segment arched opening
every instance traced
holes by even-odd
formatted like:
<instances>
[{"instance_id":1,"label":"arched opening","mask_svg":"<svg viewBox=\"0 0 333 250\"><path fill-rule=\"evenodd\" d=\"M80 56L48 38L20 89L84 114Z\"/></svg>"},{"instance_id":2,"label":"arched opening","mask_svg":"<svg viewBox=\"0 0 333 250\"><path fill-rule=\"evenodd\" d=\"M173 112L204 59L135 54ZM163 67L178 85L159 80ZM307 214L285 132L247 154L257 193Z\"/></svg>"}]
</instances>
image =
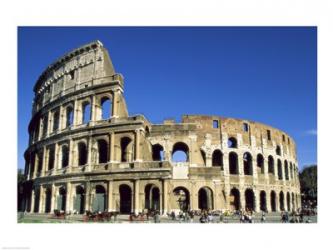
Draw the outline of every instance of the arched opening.
<instances>
[{"instance_id":1,"label":"arched opening","mask_svg":"<svg viewBox=\"0 0 333 250\"><path fill-rule=\"evenodd\" d=\"M46 188L45 193L45 213L50 213L51 211L51 190L50 188Z\"/></svg>"},{"instance_id":2,"label":"arched opening","mask_svg":"<svg viewBox=\"0 0 333 250\"><path fill-rule=\"evenodd\" d=\"M280 159L278 159L278 179L281 180L283 179L282 168L282 164Z\"/></svg>"},{"instance_id":3,"label":"arched opening","mask_svg":"<svg viewBox=\"0 0 333 250\"><path fill-rule=\"evenodd\" d=\"M84 124L88 123L91 119L91 106L89 102L86 102L82 104L82 124Z\"/></svg>"},{"instance_id":4,"label":"arched opening","mask_svg":"<svg viewBox=\"0 0 333 250\"><path fill-rule=\"evenodd\" d=\"M73 112L74 114L72 106L70 106L66 108L66 127L69 127L73 125Z\"/></svg>"},{"instance_id":5,"label":"arched opening","mask_svg":"<svg viewBox=\"0 0 333 250\"><path fill-rule=\"evenodd\" d=\"M217 149L216 151L215 149L212 155L212 163L213 167L221 167L219 168L223 169L223 155L221 151Z\"/></svg>"},{"instance_id":6,"label":"arched opening","mask_svg":"<svg viewBox=\"0 0 333 250\"><path fill-rule=\"evenodd\" d=\"M257 165L257 167L261 170L257 172L263 174L264 174L264 158L262 154L258 154L257 157L257 161L256 159Z\"/></svg>"},{"instance_id":7,"label":"arched opening","mask_svg":"<svg viewBox=\"0 0 333 250\"><path fill-rule=\"evenodd\" d=\"M109 153L108 147L108 143L104 140L98 140L98 163L107 163L108 161L108 151Z\"/></svg>"},{"instance_id":8,"label":"arched opening","mask_svg":"<svg viewBox=\"0 0 333 250\"><path fill-rule=\"evenodd\" d=\"M260 194L260 210L263 211L267 211L266 197L266 193L265 191L261 191Z\"/></svg>"},{"instance_id":9,"label":"arched opening","mask_svg":"<svg viewBox=\"0 0 333 250\"><path fill-rule=\"evenodd\" d=\"M84 199L85 193L84 188L80 185L79 184L76 188L75 192L74 205L74 209L77 213L82 214L84 213Z\"/></svg>"},{"instance_id":10,"label":"arched opening","mask_svg":"<svg viewBox=\"0 0 333 250\"><path fill-rule=\"evenodd\" d=\"M290 172L289 170L290 174L290 178L293 179L294 178L293 173L292 167L292 163L290 161Z\"/></svg>"},{"instance_id":11,"label":"arched opening","mask_svg":"<svg viewBox=\"0 0 333 250\"><path fill-rule=\"evenodd\" d=\"M292 195L292 209L294 212L296 208L295 205L295 196L293 192Z\"/></svg>"},{"instance_id":12,"label":"arched opening","mask_svg":"<svg viewBox=\"0 0 333 250\"><path fill-rule=\"evenodd\" d=\"M40 212L39 211L40 195L40 189L36 189L34 195L34 210L32 210L36 213Z\"/></svg>"},{"instance_id":13,"label":"arched opening","mask_svg":"<svg viewBox=\"0 0 333 250\"><path fill-rule=\"evenodd\" d=\"M291 209L291 203L290 194L291 193L287 192L287 210L290 211Z\"/></svg>"},{"instance_id":14,"label":"arched opening","mask_svg":"<svg viewBox=\"0 0 333 250\"><path fill-rule=\"evenodd\" d=\"M53 118L53 127L52 131L54 131L58 130L59 126L59 110L55 110L57 111L54 111Z\"/></svg>"},{"instance_id":15,"label":"arched opening","mask_svg":"<svg viewBox=\"0 0 333 250\"><path fill-rule=\"evenodd\" d=\"M43 119L42 126L42 130L43 128L42 133L43 137L46 136L48 128L48 115L45 115Z\"/></svg>"},{"instance_id":16,"label":"arched opening","mask_svg":"<svg viewBox=\"0 0 333 250\"><path fill-rule=\"evenodd\" d=\"M255 198L254 193L252 189L246 189L245 194L245 201L246 205L245 206L246 210L254 211L255 209Z\"/></svg>"},{"instance_id":17,"label":"arched opening","mask_svg":"<svg viewBox=\"0 0 333 250\"><path fill-rule=\"evenodd\" d=\"M101 99L101 104L102 118L103 120L108 119L111 117L111 112L112 114L111 108L112 104L111 106L111 100L109 98L105 97Z\"/></svg>"},{"instance_id":18,"label":"arched opening","mask_svg":"<svg viewBox=\"0 0 333 250\"><path fill-rule=\"evenodd\" d=\"M276 193L273 191L271 191L271 195L270 199L271 205L271 210L272 212L276 212Z\"/></svg>"},{"instance_id":19,"label":"arched opening","mask_svg":"<svg viewBox=\"0 0 333 250\"><path fill-rule=\"evenodd\" d=\"M131 188L127 185L125 184L123 184L119 186L120 202L120 213L124 214L128 214L131 213L132 205L132 192Z\"/></svg>"},{"instance_id":20,"label":"arched opening","mask_svg":"<svg viewBox=\"0 0 333 250\"><path fill-rule=\"evenodd\" d=\"M284 164L285 176L285 180L289 180L289 174L288 167L288 163L285 159Z\"/></svg>"},{"instance_id":21,"label":"arched opening","mask_svg":"<svg viewBox=\"0 0 333 250\"><path fill-rule=\"evenodd\" d=\"M163 161L164 159L164 151L163 147L159 144L156 144L152 146L152 155L153 161Z\"/></svg>"},{"instance_id":22,"label":"arched opening","mask_svg":"<svg viewBox=\"0 0 333 250\"><path fill-rule=\"evenodd\" d=\"M280 146L277 146L276 149L276 154L280 156L281 156L281 150Z\"/></svg>"},{"instance_id":23,"label":"arched opening","mask_svg":"<svg viewBox=\"0 0 333 250\"><path fill-rule=\"evenodd\" d=\"M284 195L282 191L281 191L279 195L279 201L280 207L280 211L284 211L285 210L284 201Z\"/></svg>"},{"instance_id":24,"label":"arched opening","mask_svg":"<svg viewBox=\"0 0 333 250\"><path fill-rule=\"evenodd\" d=\"M172 161L175 162L188 162L189 160L189 149L187 145L185 143L181 142L178 142L174 144L172 152Z\"/></svg>"},{"instance_id":25,"label":"arched opening","mask_svg":"<svg viewBox=\"0 0 333 250\"><path fill-rule=\"evenodd\" d=\"M235 175L239 173L238 170L238 155L234 152L230 152L229 155L229 172L230 174L234 174Z\"/></svg>"},{"instance_id":26,"label":"arched opening","mask_svg":"<svg viewBox=\"0 0 333 250\"><path fill-rule=\"evenodd\" d=\"M233 210L240 210L240 194L238 189L234 188L230 191L230 198L229 196L230 205L230 209Z\"/></svg>"},{"instance_id":27,"label":"arched opening","mask_svg":"<svg viewBox=\"0 0 333 250\"><path fill-rule=\"evenodd\" d=\"M147 184L145 188L145 208L151 210L160 210L160 193L159 188L154 185L150 184Z\"/></svg>"},{"instance_id":28,"label":"arched opening","mask_svg":"<svg viewBox=\"0 0 333 250\"><path fill-rule=\"evenodd\" d=\"M201 187L198 193L198 201L199 209L204 210L210 210L214 209L213 202L213 191L208 187L203 187L202 189Z\"/></svg>"},{"instance_id":29,"label":"arched opening","mask_svg":"<svg viewBox=\"0 0 333 250\"><path fill-rule=\"evenodd\" d=\"M38 153L37 156L38 161L37 166L37 172L40 173L42 172L43 162L43 153L42 151Z\"/></svg>"},{"instance_id":30,"label":"arched opening","mask_svg":"<svg viewBox=\"0 0 333 250\"><path fill-rule=\"evenodd\" d=\"M251 154L247 152L245 154L244 152L243 158L244 174L245 175L253 175L252 158Z\"/></svg>"},{"instance_id":31,"label":"arched opening","mask_svg":"<svg viewBox=\"0 0 333 250\"><path fill-rule=\"evenodd\" d=\"M81 142L78 145L78 164L79 166L86 165L87 163L87 148L85 143Z\"/></svg>"},{"instance_id":32,"label":"arched opening","mask_svg":"<svg viewBox=\"0 0 333 250\"><path fill-rule=\"evenodd\" d=\"M228 148L237 148L238 144L237 146L237 139L233 137L230 137L228 140Z\"/></svg>"},{"instance_id":33,"label":"arched opening","mask_svg":"<svg viewBox=\"0 0 333 250\"><path fill-rule=\"evenodd\" d=\"M270 173L274 175L275 174L274 171L274 158L270 155L268 158L268 173Z\"/></svg>"},{"instance_id":34,"label":"arched opening","mask_svg":"<svg viewBox=\"0 0 333 250\"><path fill-rule=\"evenodd\" d=\"M65 188L60 186L58 195L57 200L57 209L62 211L66 211L66 199L67 193Z\"/></svg>"},{"instance_id":35,"label":"arched opening","mask_svg":"<svg viewBox=\"0 0 333 250\"><path fill-rule=\"evenodd\" d=\"M96 185L95 190L95 197L93 203L93 211L96 212L104 212L106 209L106 192L105 188L101 185Z\"/></svg>"},{"instance_id":36,"label":"arched opening","mask_svg":"<svg viewBox=\"0 0 333 250\"><path fill-rule=\"evenodd\" d=\"M121 139L121 162L131 162L133 159L132 155L133 153L132 144L133 146L132 140L128 137L124 137L122 138Z\"/></svg>"},{"instance_id":37,"label":"arched opening","mask_svg":"<svg viewBox=\"0 0 333 250\"><path fill-rule=\"evenodd\" d=\"M65 146L62 146L62 152L61 167L63 168L67 167L69 163L69 150L67 145L63 145Z\"/></svg>"},{"instance_id":38,"label":"arched opening","mask_svg":"<svg viewBox=\"0 0 333 250\"><path fill-rule=\"evenodd\" d=\"M204 166L207 166L206 157L206 153L201 149L200 151L202 159L204 163Z\"/></svg>"},{"instance_id":39,"label":"arched opening","mask_svg":"<svg viewBox=\"0 0 333 250\"><path fill-rule=\"evenodd\" d=\"M54 146L51 146L49 149L49 153L48 166L48 170L50 170L54 168L55 154L55 150Z\"/></svg>"},{"instance_id":40,"label":"arched opening","mask_svg":"<svg viewBox=\"0 0 333 250\"><path fill-rule=\"evenodd\" d=\"M173 190L173 194L175 199L178 206L181 211L188 211L190 208L190 195L189 191L185 188L183 187L177 187Z\"/></svg>"}]
</instances>

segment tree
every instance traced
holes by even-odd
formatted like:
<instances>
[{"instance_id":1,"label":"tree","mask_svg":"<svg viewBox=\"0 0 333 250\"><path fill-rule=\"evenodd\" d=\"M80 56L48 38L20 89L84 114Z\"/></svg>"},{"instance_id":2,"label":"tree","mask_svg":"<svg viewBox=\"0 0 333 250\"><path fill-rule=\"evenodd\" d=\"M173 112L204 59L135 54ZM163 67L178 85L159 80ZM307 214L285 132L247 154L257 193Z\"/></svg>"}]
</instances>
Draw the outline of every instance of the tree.
<instances>
[{"instance_id":1,"label":"tree","mask_svg":"<svg viewBox=\"0 0 333 250\"><path fill-rule=\"evenodd\" d=\"M317 165L309 165L311 166L306 166L300 174L299 176L301 189L302 197L302 199L305 204L310 204L316 206L317 202Z\"/></svg>"}]
</instances>

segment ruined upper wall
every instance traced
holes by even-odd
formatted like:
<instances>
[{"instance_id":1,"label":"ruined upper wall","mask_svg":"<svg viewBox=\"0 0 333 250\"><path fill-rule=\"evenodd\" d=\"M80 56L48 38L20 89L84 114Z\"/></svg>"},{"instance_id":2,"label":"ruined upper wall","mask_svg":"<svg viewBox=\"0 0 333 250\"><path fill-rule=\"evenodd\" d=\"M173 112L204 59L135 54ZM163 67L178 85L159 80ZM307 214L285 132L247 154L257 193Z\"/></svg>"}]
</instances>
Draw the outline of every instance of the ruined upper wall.
<instances>
[{"instance_id":1,"label":"ruined upper wall","mask_svg":"<svg viewBox=\"0 0 333 250\"><path fill-rule=\"evenodd\" d=\"M123 86L123 79L121 75L116 74L107 50L105 49L100 41L96 41L91 43L90 43L73 50L61 57L52 64L48 66L46 70L40 76L34 87L35 97L34 102L33 113L36 112L49 102L62 96L81 89L94 85L112 81L117 81Z\"/></svg>"}]
</instances>

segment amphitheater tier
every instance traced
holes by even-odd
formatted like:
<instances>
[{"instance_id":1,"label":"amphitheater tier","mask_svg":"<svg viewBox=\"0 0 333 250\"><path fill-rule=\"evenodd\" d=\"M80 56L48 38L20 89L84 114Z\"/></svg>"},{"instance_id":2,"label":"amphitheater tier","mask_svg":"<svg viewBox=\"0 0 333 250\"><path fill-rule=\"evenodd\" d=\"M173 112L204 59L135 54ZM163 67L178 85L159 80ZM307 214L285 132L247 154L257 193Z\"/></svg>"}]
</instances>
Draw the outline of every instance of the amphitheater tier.
<instances>
[{"instance_id":1,"label":"amphitheater tier","mask_svg":"<svg viewBox=\"0 0 333 250\"><path fill-rule=\"evenodd\" d=\"M235 210L244 209L272 211L295 210L300 207L300 190L295 142L289 135L278 129L253 121L216 116L196 115L184 115L180 123L166 119L163 124L153 124L143 115L129 115L124 96L124 80L121 74L116 73L106 50L100 41L96 41L74 50L59 59L45 70L34 87L35 94L32 116L29 126L29 146L25 153L26 164L25 169L28 190L24 209L29 212L50 213L55 209L78 213L88 211L117 211L122 213L139 212L151 209L158 209L164 214L171 211L208 209L215 210Z\"/></svg>"}]
</instances>

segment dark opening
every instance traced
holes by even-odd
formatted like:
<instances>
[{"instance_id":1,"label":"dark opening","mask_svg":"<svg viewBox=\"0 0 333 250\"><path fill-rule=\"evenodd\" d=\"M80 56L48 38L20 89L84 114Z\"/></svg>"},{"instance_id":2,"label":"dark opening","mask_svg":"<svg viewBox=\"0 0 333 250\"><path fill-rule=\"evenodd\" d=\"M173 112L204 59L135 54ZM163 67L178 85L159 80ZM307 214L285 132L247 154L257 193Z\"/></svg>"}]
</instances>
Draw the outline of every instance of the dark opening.
<instances>
[{"instance_id":1,"label":"dark opening","mask_svg":"<svg viewBox=\"0 0 333 250\"><path fill-rule=\"evenodd\" d=\"M231 148L237 148L237 139L233 137L230 137L228 140L228 147Z\"/></svg>"},{"instance_id":2,"label":"dark opening","mask_svg":"<svg viewBox=\"0 0 333 250\"><path fill-rule=\"evenodd\" d=\"M67 146L66 145L62 147L62 168L64 168L68 166L69 162L69 150Z\"/></svg>"},{"instance_id":3,"label":"dark opening","mask_svg":"<svg viewBox=\"0 0 333 250\"><path fill-rule=\"evenodd\" d=\"M277 146L276 149L276 154L280 156L281 156L281 150L280 146Z\"/></svg>"},{"instance_id":4,"label":"dark opening","mask_svg":"<svg viewBox=\"0 0 333 250\"><path fill-rule=\"evenodd\" d=\"M231 210L239 210L240 208L240 194L238 189L234 188L233 188L230 193L230 199L229 197L230 202L230 206Z\"/></svg>"},{"instance_id":5,"label":"dark opening","mask_svg":"<svg viewBox=\"0 0 333 250\"><path fill-rule=\"evenodd\" d=\"M93 211L96 212L104 212L106 209L106 192L105 188L101 185L96 185L95 196L95 198L93 204Z\"/></svg>"},{"instance_id":6,"label":"dark opening","mask_svg":"<svg viewBox=\"0 0 333 250\"><path fill-rule=\"evenodd\" d=\"M87 164L87 148L85 144L86 143L79 143L78 145L79 157L78 162L79 166L81 166Z\"/></svg>"},{"instance_id":7,"label":"dark opening","mask_svg":"<svg viewBox=\"0 0 333 250\"><path fill-rule=\"evenodd\" d=\"M76 210L79 214L83 214L84 212L84 198L85 192L83 187L81 186L77 186L76 189L76 194L74 202L74 210Z\"/></svg>"},{"instance_id":8,"label":"dark opening","mask_svg":"<svg viewBox=\"0 0 333 250\"><path fill-rule=\"evenodd\" d=\"M54 131L58 130L59 126L59 112L58 110L54 112L53 119L53 131Z\"/></svg>"},{"instance_id":9,"label":"dark opening","mask_svg":"<svg viewBox=\"0 0 333 250\"><path fill-rule=\"evenodd\" d=\"M283 211L285 209L284 202L284 195L282 191L281 191L279 195L280 210L281 211Z\"/></svg>"},{"instance_id":10,"label":"dark opening","mask_svg":"<svg viewBox=\"0 0 333 250\"><path fill-rule=\"evenodd\" d=\"M260 194L260 210L263 211L267 211L266 198L266 193L265 191L261 191Z\"/></svg>"},{"instance_id":11,"label":"dark opening","mask_svg":"<svg viewBox=\"0 0 333 250\"><path fill-rule=\"evenodd\" d=\"M271 200L270 198L271 202L271 208L272 212L276 212L276 194L273 190L271 193Z\"/></svg>"},{"instance_id":12,"label":"dark opening","mask_svg":"<svg viewBox=\"0 0 333 250\"><path fill-rule=\"evenodd\" d=\"M119 186L120 202L120 213L127 214L131 213L132 201L132 193L131 188L127 185L124 184Z\"/></svg>"},{"instance_id":13,"label":"dark opening","mask_svg":"<svg viewBox=\"0 0 333 250\"><path fill-rule=\"evenodd\" d=\"M49 188L48 187L45 191L45 213L50 213L51 211L51 189Z\"/></svg>"},{"instance_id":14,"label":"dark opening","mask_svg":"<svg viewBox=\"0 0 333 250\"><path fill-rule=\"evenodd\" d=\"M178 205L180 210L183 211L188 211L190 208L190 194L188 190L186 188L182 187L178 187L173 190L173 193L176 199L176 201Z\"/></svg>"},{"instance_id":15,"label":"dark opening","mask_svg":"<svg viewBox=\"0 0 333 250\"><path fill-rule=\"evenodd\" d=\"M212 165L217 167L221 167L222 170L223 168L223 155L221 151L219 150L215 150L212 155Z\"/></svg>"},{"instance_id":16,"label":"dark opening","mask_svg":"<svg viewBox=\"0 0 333 250\"><path fill-rule=\"evenodd\" d=\"M55 152L54 146L53 148L52 146L49 150L49 157L48 166L48 170L50 170L54 168Z\"/></svg>"},{"instance_id":17,"label":"dark opening","mask_svg":"<svg viewBox=\"0 0 333 250\"><path fill-rule=\"evenodd\" d=\"M249 130L249 125L247 123L243 123L243 130L244 132L248 132Z\"/></svg>"},{"instance_id":18,"label":"dark opening","mask_svg":"<svg viewBox=\"0 0 333 250\"><path fill-rule=\"evenodd\" d=\"M290 194L291 193L287 192L287 210L290 211L291 209L291 207L290 204L291 206L290 202L291 202L290 198Z\"/></svg>"},{"instance_id":19,"label":"dark opening","mask_svg":"<svg viewBox=\"0 0 333 250\"><path fill-rule=\"evenodd\" d=\"M269 130L267 130L267 139L270 140L271 140L271 131Z\"/></svg>"},{"instance_id":20,"label":"dark opening","mask_svg":"<svg viewBox=\"0 0 333 250\"><path fill-rule=\"evenodd\" d=\"M107 163L108 161L108 145L106 141L104 140L98 140L98 151L99 159L99 163Z\"/></svg>"},{"instance_id":21,"label":"dark opening","mask_svg":"<svg viewBox=\"0 0 333 250\"><path fill-rule=\"evenodd\" d=\"M159 210L160 208L160 193L159 188L151 184L148 184L145 188L145 208L151 210Z\"/></svg>"},{"instance_id":22,"label":"dark opening","mask_svg":"<svg viewBox=\"0 0 333 250\"><path fill-rule=\"evenodd\" d=\"M229 173L232 174L238 174L238 155L234 152L230 152L229 155Z\"/></svg>"},{"instance_id":23,"label":"dark opening","mask_svg":"<svg viewBox=\"0 0 333 250\"><path fill-rule=\"evenodd\" d=\"M280 159L278 159L278 179L281 180L283 179L282 168L282 164Z\"/></svg>"},{"instance_id":24,"label":"dark opening","mask_svg":"<svg viewBox=\"0 0 333 250\"><path fill-rule=\"evenodd\" d=\"M274 158L270 155L268 158L268 173L270 173L274 175Z\"/></svg>"},{"instance_id":25,"label":"dark opening","mask_svg":"<svg viewBox=\"0 0 333 250\"><path fill-rule=\"evenodd\" d=\"M206 209L212 210L213 208L213 194L210 188L206 187L202 188L201 188L198 193L198 199L199 209L204 210L202 209L208 210Z\"/></svg>"},{"instance_id":26,"label":"dark opening","mask_svg":"<svg viewBox=\"0 0 333 250\"><path fill-rule=\"evenodd\" d=\"M163 149L163 148L160 144L156 144L152 146L152 155L153 161L160 161L164 160Z\"/></svg>"},{"instance_id":27,"label":"dark opening","mask_svg":"<svg viewBox=\"0 0 333 250\"><path fill-rule=\"evenodd\" d=\"M244 152L243 159L244 171L244 175L253 175L252 158L251 154L247 152L245 154Z\"/></svg>"},{"instance_id":28,"label":"dark opening","mask_svg":"<svg viewBox=\"0 0 333 250\"><path fill-rule=\"evenodd\" d=\"M260 173L263 174L264 174L264 159L262 154L258 154L257 157L257 167L261 168L260 169Z\"/></svg>"},{"instance_id":29,"label":"dark opening","mask_svg":"<svg viewBox=\"0 0 333 250\"><path fill-rule=\"evenodd\" d=\"M289 174L288 167L288 163L286 160L284 163L285 176L285 180L289 180Z\"/></svg>"},{"instance_id":30,"label":"dark opening","mask_svg":"<svg viewBox=\"0 0 333 250\"><path fill-rule=\"evenodd\" d=\"M132 154L130 146L131 142L132 142L130 138L126 137L122 137L124 138L121 138L121 162L128 162L132 160L131 154Z\"/></svg>"},{"instance_id":31,"label":"dark opening","mask_svg":"<svg viewBox=\"0 0 333 250\"><path fill-rule=\"evenodd\" d=\"M246 206L245 208L249 210L254 211L255 209L255 201L254 194L252 189L247 189L245 192L245 198Z\"/></svg>"}]
</instances>

